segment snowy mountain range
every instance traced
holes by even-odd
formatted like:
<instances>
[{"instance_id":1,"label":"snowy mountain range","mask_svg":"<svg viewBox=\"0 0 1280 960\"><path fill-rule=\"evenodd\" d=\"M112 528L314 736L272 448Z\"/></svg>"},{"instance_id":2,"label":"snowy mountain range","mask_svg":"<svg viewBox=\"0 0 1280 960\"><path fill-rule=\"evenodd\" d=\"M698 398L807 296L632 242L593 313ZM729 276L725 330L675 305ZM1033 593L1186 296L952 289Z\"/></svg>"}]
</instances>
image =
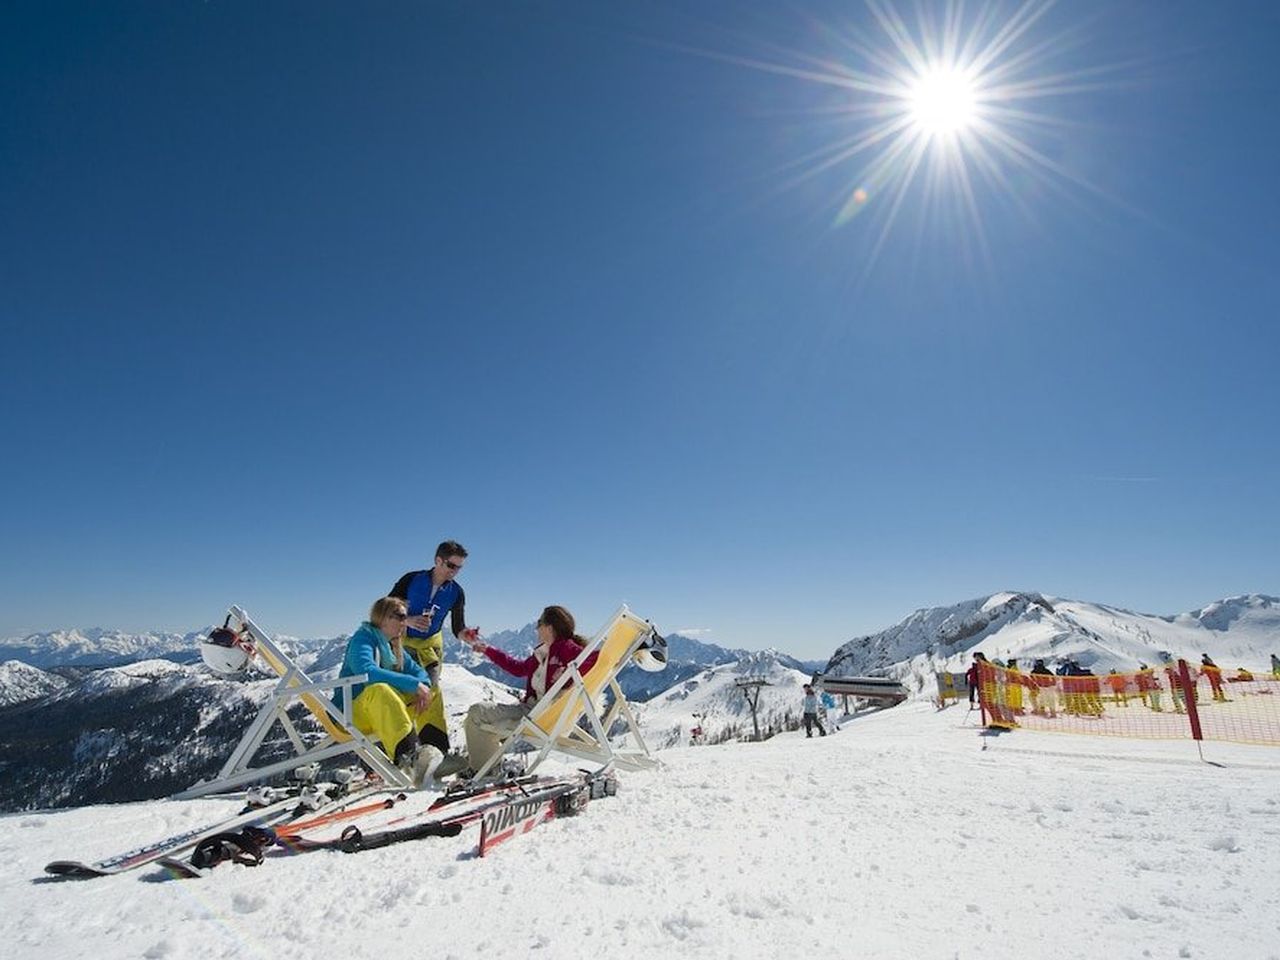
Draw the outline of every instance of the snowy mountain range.
<instances>
[{"instance_id":1,"label":"snowy mountain range","mask_svg":"<svg viewBox=\"0 0 1280 960\"><path fill-rule=\"evenodd\" d=\"M637 670L625 670L619 677L619 683L628 699L634 702L645 701L710 667L735 663L757 655L754 651L727 648L677 634L666 636L668 647L668 662L665 670L653 673ZM476 653L446 633L445 654L446 662L458 663L475 673L505 682L511 679L486 658ZM485 638L488 642L518 656L527 656L537 643L535 624L530 624L520 630L499 632ZM768 651L769 655L792 670L809 675L822 669L823 661L803 661L777 651Z\"/></svg>"},{"instance_id":2,"label":"snowy mountain range","mask_svg":"<svg viewBox=\"0 0 1280 960\"><path fill-rule=\"evenodd\" d=\"M0 642L0 659L44 670L69 668L96 669L160 658L184 664L199 664L198 645L211 628L183 634L156 632L136 634L98 628L37 633ZM646 700L705 667L734 662L751 654L750 650L726 648L678 635L669 636L669 668L659 674L627 670L619 680L629 700ZM326 677L340 668L347 636L305 639L279 636L275 639L293 651L304 669ZM57 683L56 674L0 669L0 707L45 695ZM459 665L475 674L508 684L511 678L489 661L445 631L445 662ZM518 629L499 631L485 637L486 641L517 656L527 656L537 643L535 625L531 623ZM796 670L811 673L821 668L822 661L801 661L778 652L777 656Z\"/></svg>"},{"instance_id":3,"label":"snowy mountain range","mask_svg":"<svg viewBox=\"0 0 1280 960\"><path fill-rule=\"evenodd\" d=\"M1053 667L1068 657L1099 673L1137 670L1140 663L1155 664L1171 657L1197 661L1206 652L1222 666L1269 669L1270 653L1280 653L1280 597L1254 594L1228 598L1189 613L1167 616L1138 613L1100 604L1050 597L1028 592L1004 592L946 607L920 609L886 631L850 640L835 651L824 671L839 676L880 675L902 680L913 693L933 695L935 671L964 672L976 650L989 657L1028 663L1044 657Z\"/></svg>"},{"instance_id":4,"label":"snowy mountain range","mask_svg":"<svg viewBox=\"0 0 1280 960\"><path fill-rule=\"evenodd\" d=\"M15 660L44 669L56 666L83 666L102 667L160 658L190 661L197 660L196 645L209 629L183 634L158 632L134 634L100 628L89 628L36 633L0 642L0 660Z\"/></svg>"}]
</instances>

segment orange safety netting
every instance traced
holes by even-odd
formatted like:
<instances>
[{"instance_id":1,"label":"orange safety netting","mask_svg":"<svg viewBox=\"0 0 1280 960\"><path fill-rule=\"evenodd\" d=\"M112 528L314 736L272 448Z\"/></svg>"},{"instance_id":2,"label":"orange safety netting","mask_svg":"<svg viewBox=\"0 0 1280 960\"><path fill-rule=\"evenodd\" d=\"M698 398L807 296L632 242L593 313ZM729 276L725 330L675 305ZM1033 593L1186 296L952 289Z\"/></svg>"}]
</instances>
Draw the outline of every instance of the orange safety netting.
<instances>
[{"instance_id":1,"label":"orange safety netting","mask_svg":"<svg viewBox=\"0 0 1280 960\"><path fill-rule=\"evenodd\" d=\"M978 662L979 698L986 726L1141 738L1215 740L1280 745L1280 674L1241 667L1223 669L1211 664L1192 664L1183 660L1131 673L1092 674L1087 671L1058 675L1043 669L1027 672L1014 665L1006 667L983 661Z\"/></svg>"}]
</instances>

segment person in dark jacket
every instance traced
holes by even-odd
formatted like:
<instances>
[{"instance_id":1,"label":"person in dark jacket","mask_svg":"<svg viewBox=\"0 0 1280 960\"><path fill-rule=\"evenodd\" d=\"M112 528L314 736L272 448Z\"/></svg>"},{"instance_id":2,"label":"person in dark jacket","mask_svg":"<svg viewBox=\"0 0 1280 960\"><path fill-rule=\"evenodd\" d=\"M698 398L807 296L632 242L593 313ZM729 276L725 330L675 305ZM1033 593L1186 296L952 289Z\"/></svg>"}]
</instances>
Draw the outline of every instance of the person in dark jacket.
<instances>
[{"instance_id":1,"label":"person in dark jacket","mask_svg":"<svg viewBox=\"0 0 1280 960\"><path fill-rule=\"evenodd\" d=\"M417 663L428 673L437 692L427 724L421 734L422 738L447 754L450 745L444 700L438 689L443 659L443 624L447 616L451 618L451 628L455 636L464 641L478 637L478 631L467 627L465 621L465 593L456 578L466 561L467 551L459 542L447 540L437 546L433 568L427 570L411 571L403 575L391 589L389 596L404 599L408 613L405 648Z\"/></svg>"},{"instance_id":2,"label":"person in dark jacket","mask_svg":"<svg viewBox=\"0 0 1280 960\"><path fill-rule=\"evenodd\" d=\"M983 655L979 653L974 653L972 662L965 674L970 708L974 707L979 685L979 660Z\"/></svg>"}]
</instances>

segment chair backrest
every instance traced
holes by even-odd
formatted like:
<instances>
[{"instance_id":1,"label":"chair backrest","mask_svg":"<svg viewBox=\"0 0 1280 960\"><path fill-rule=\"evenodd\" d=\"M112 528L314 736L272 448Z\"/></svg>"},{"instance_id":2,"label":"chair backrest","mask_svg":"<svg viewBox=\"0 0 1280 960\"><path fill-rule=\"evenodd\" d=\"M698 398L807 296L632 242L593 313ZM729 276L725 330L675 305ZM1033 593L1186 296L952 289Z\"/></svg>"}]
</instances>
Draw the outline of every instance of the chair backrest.
<instances>
[{"instance_id":1,"label":"chair backrest","mask_svg":"<svg viewBox=\"0 0 1280 960\"><path fill-rule=\"evenodd\" d=\"M584 649L575 663L581 663L594 649L599 651L597 660L583 678L586 696L595 700L626 664L644 636L650 632L652 626L625 608L620 611ZM575 684L567 682L560 691L551 697L544 696L526 718L549 736L561 722L566 709L572 709L575 715L569 717L564 729L568 729L579 720L586 705L581 695L575 697Z\"/></svg>"},{"instance_id":2,"label":"chair backrest","mask_svg":"<svg viewBox=\"0 0 1280 960\"><path fill-rule=\"evenodd\" d=\"M255 653L282 678L293 669L293 678L288 686L301 686L309 682L309 678L289 660L287 656L259 630L253 624L247 624L254 637ZM341 743L352 739L351 734L341 725L335 721L316 694L304 693L299 698L329 736L336 742Z\"/></svg>"}]
</instances>

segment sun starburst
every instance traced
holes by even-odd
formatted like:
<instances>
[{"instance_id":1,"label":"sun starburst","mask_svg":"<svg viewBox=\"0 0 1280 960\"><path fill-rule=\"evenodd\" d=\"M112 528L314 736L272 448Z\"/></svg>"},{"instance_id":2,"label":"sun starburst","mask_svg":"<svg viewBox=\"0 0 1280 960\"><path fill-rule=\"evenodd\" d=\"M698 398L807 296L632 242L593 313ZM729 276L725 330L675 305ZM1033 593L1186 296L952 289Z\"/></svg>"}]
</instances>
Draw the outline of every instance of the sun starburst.
<instances>
[{"instance_id":1,"label":"sun starburst","mask_svg":"<svg viewBox=\"0 0 1280 960\"><path fill-rule=\"evenodd\" d=\"M983 212L984 200L1003 194L1013 180L1032 180L1063 194L1104 193L1044 149L1045 135L1064 132L1071 124L1055 109L1068 96L1107 89L1110 67L1063 68L1064 55L1079 43L1078 27L1048 28L1046 16L1056 0L978 0L967 7L959 0L915 4L916 16L910 24L890 0L865 0L871 28L823 29L837 43L837 56L820 57L791 49L776 57L748 58L709 54L744 65L841 90L839 104L823 103L819 131L838 131L787 166L791 175L777 181L781 188L820 176L839 175L845 184L833 206L832 224L837 228L872 210L870 256L863 259L868 269L876 261L906 202L917 191L937 214L943 207L963 214L948 221L988 259Z\"/></svg>"}]
</instances>

